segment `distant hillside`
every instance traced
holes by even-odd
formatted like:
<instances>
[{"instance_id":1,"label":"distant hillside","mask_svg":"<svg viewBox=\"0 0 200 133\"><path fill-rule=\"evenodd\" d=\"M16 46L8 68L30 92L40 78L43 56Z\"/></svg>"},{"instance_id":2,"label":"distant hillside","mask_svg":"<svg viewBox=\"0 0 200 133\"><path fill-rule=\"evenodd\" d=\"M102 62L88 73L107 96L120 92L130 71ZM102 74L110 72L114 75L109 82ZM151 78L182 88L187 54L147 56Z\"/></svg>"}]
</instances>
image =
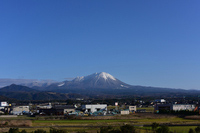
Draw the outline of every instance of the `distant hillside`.
<instances>
[{"instance_id":1,"label":"distant hillside","mask_svg":"<svg viewBox=\"0 0 200 133\"><path fill-rule=\"evenodd\" d=\"M10 98L4 96L0 96L0 101L7 101L16 102L16 99Z\"/></svg>"},{"instance_id":2,"label":"distant hillside","mask_svg":"<svg viewBox=\"0 0 200 133\"><path fill-rule=\"evenodd\" d=\"M5 87L1 88L0 91L0 95L5 97L12 98L20 100L65 100L71 98L73 98L77 95L68 94L48 92L45 92L32 89L31 88L19 85L16 85L12 84L12 85ZM79 95L78 96L79 98Z\"/></svg>"},{"instance_id":3,"label":"distant hillside","mask_svg":"<svg viewBox=\"0 0 200 133\"><path fill-rule=\"evenodd\" d=\"M1 88L0 91L1 93L6 92L38 92L38 90L35 90L25 86L12 84L12 85Z\"/></svg>"}]
</instances>

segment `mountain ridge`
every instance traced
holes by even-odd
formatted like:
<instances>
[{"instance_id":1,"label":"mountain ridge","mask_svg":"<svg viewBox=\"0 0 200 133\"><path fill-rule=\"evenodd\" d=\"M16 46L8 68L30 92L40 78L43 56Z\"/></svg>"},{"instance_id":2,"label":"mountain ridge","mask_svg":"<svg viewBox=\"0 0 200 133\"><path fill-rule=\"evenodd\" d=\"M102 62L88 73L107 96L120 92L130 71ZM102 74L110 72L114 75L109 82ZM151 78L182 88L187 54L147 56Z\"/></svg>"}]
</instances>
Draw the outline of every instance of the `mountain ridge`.
<instances>
[{"instance_id":1,"label":"mountain ridge","mask_svg":"<svg viewBox=\"0 0 200 133\"><path fill-rule=\"evenodd\" d=\"M62 82L59 82L53 83L47 86L38 86L28 87L20 85L12 85L2 88L0 88L0 95L10 98L15 98L21 100L31 100L58 99L65 99L79 97L89 97L93 98L98 97L109 97L107 98L114 97L118 97L131 96L129 97L138 96L163 96L161 97L169 96L169 97L173 96L177 97L178 96L186 95L190 96L198 94L200 94L200 91L196 90L191 91L191 90L178 89L159 87L155 87L134 85L130 85L123 82L119 80L113 76L109 74L104 72L99 72L101 73L94 73L86 76L78 77L77 77L70 81L66 80Z\"/></svg>"},{"instance_id":2,"label":"mountain ridge","mask_svg":"<svg viewBox=\"0 0 200 133\"><path fill-rule=\"evenodd\" d=\"M70 94L56 93L41 91L30 88L25 86L12 84L12 85L1 88L0 89L0 94L1 96L15 99L22 100L66 100L75 96L77 96L74 94ZM78 95L77 95L78 97L82 97Z\"/></svg>"}]
</instances>

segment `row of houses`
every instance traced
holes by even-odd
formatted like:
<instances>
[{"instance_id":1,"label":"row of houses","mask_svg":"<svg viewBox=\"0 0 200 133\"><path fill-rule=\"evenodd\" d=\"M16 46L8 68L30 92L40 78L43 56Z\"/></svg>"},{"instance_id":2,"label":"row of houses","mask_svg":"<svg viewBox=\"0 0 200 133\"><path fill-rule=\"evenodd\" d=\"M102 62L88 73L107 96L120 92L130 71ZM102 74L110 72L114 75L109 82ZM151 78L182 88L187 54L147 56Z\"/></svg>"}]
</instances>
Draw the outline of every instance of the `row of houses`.
<instances>
[{"instance_id":1,"label":"row of houses","mask_svg":"<svg viewBox=\"0 0 200 133\"><path fill-rule=\"evenodd\" d=\"M101 115L117 114L119 113L124 115L125 114L129 114L130 112L132 113L136 111L136 106L129 106L129 108L127 109L120 110L120 111L117 109L111 110L113 111L108 110L108 108L107 104L85 104L87 105L78 106L80 107L69 105L55 105L51 108L46 108L40 107L39 112L42 115L83 115L96 115L94 116Z\"/></svg>"},{"instance_id":2,"label":"row of houses","mask_svg":"<svg viewBox=\"0 0 200 133\"><path fill-rule=\"evenodd\" d=\"M28 105L14 106L5 102L0 102L0 114L5 114L5 113L13 115L20 115L27 114L31 115L35 114L42 115L98 115L117 114L129 114L130 112L132 113L136 111L136 106L130 106L127 108L123 109L119 109L118 106L115 106L116 108L112 110L108 109L108 108L107 104L89 104L77 106L75 105L64 105L56 104L52 105L51 103L36 105L34 109L33 106Z\"/></svg>"},{"instance_id":3,"label":"row of houses","mask_svg":"<svg viewBox=\"0 0 200 133\"><path fill-rule=\"evenodd\" d=\"M115 103L115 105L111 110L110 106L107 106L107 104L99 104L71 105L66 105L57 103L53 103L53 105L50 103L34 105L29 105L17 106L13 104L12 105L7 103L8 102L0 102L0 114L4 114L19 115L27 114L31 115L35 114L40 115L111 115L120 114L124 115L137 112L145 112L145 110L143 109L136 109L136 106L118 106L118 103ZM171 104L166 102L166 100L162 99L157 99L159 100L155 100L154 109L155 112L157 113L175 111L181 111L185 110L190 111L195 111L200 109L194 104Z\"/></svg>"}]
</instances>

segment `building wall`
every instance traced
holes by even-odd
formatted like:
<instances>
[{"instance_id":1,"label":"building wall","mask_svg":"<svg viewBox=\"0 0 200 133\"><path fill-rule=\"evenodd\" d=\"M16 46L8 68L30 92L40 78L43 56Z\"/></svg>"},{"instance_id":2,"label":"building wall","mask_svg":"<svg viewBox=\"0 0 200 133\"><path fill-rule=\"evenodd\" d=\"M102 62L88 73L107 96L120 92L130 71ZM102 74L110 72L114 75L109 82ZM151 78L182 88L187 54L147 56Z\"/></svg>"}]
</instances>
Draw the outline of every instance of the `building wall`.
<instances>
[{"instance_id":1,"label":"building wall","mask_svg":"<svg viewBox=\"0 0 200 133\"><path fill-rule=\"evenodd\" d=\"M64 109L64 114L75 112L75 109Z\"/></svg>"},{"instance_id":2,"label":"building wall","mask_svg":"<svg viewBox=\"0 0 200 133\"><path fill-rule=\"evenodd\" d=\"M173 110L172 104L155 104L154 109L155 113L156 112L168 111Z\"/></svg>"}]
</instances>

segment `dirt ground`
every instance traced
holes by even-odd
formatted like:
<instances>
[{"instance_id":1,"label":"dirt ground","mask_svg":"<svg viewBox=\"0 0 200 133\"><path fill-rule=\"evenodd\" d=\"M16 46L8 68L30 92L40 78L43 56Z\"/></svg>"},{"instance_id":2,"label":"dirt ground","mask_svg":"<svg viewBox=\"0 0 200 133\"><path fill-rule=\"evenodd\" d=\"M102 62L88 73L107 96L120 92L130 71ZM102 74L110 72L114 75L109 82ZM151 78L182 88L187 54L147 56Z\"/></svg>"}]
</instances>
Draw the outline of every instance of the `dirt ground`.
<instances>
[{"instance_id":1,"label":"dirt ground","mask_svg":"<svg viewBox=\"0 0 200 133\"><path fill-rule=\"evenodd\" d=\"M0 123L0 127L20 127L18 126L23 127L28 127L32 126L32 121L30 120L1 120Z\"/></svg>"}]
</instances>

